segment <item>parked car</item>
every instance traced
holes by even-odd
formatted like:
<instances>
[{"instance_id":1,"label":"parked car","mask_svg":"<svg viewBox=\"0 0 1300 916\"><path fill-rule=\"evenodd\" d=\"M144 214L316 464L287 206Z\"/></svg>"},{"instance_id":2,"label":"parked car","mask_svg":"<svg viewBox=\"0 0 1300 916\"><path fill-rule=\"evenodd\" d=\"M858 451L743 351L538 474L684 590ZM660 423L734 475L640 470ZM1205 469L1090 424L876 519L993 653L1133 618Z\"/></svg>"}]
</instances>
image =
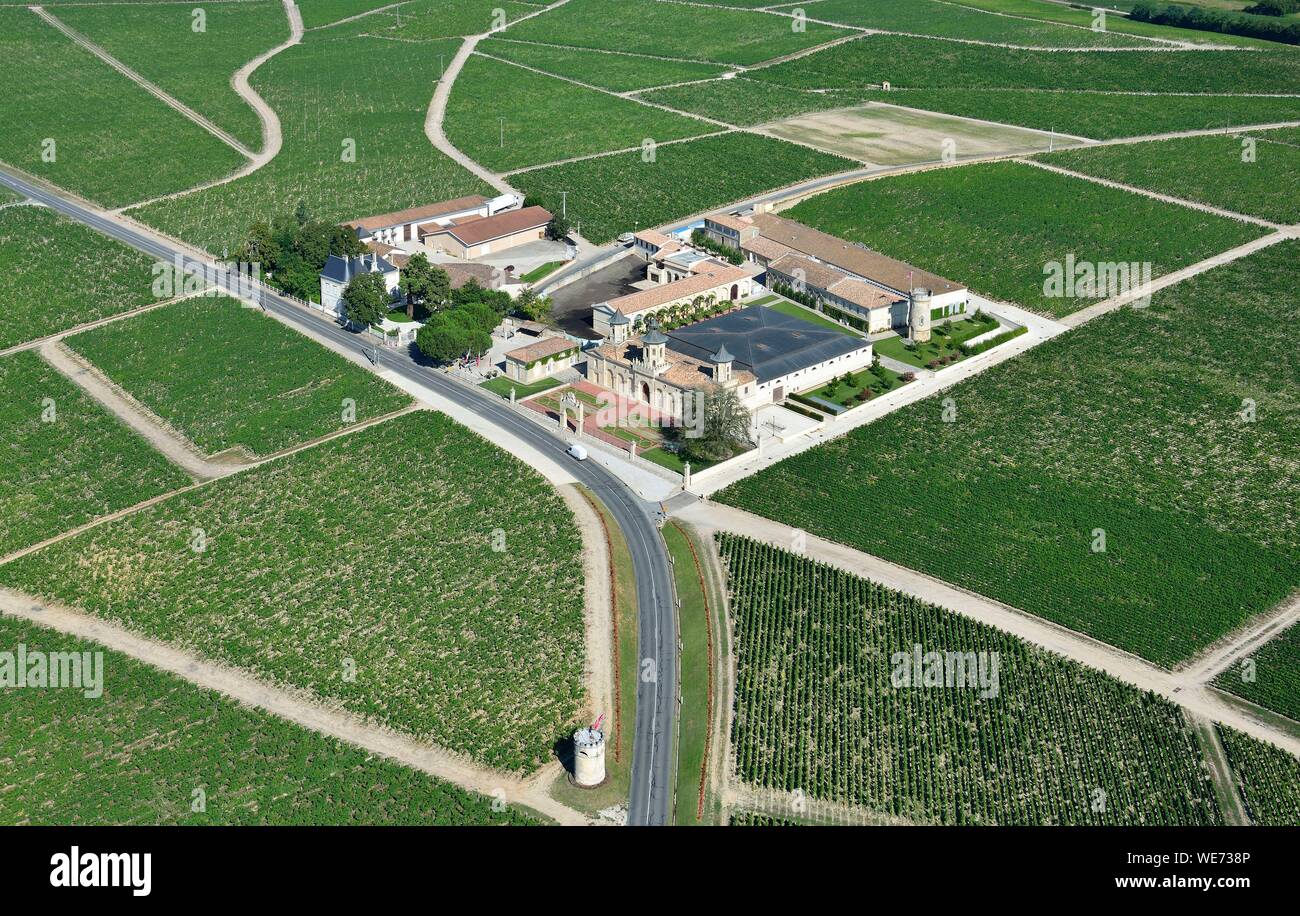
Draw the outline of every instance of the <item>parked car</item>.
<instances>
[{"instance_id":1,"label":"parked car","mask_svg":"<svg viewBox=\"0 0 1300 916\"><path fill-rule=\"evenodd\" d=\"M577 460L582 461L586 460L588 456L587 450L581 445L577 443L572 443L567 450L568 454Z\"/></svg>"},{"instance_id":2,"label":"parked car","mask_svg":"<svg viewBox=\"0 0 1300 916\"><path fill-rule=\"evenodd\" d=\"M634 234L630 232L626 232L618 236L617 241L619 244L626 245L631 245L634 241Z\"/></svg>"}]
</instances>

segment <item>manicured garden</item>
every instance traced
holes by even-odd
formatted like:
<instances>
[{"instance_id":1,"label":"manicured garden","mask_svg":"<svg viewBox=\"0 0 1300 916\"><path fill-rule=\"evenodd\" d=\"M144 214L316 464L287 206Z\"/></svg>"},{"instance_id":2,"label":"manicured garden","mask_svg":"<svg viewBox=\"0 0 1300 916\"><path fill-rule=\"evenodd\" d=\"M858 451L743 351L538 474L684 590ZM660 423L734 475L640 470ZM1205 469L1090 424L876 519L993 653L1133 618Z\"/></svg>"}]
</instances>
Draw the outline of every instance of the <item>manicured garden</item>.
<instances>
[{"instance_id":1,"label":"manicured garden","mask_svg":"<svg viewBox=\"0 0 1300 916\"><path fill-rule=\"evenodd\" d=\"M191 479L31 351L0 357L0 466L0 557L93 520L191 483Z\"/></svg>"},{"instance_id":2,"label":"manicured garden","mask_svg":"<svg viewBox=\"0 0 1300 916\"><path fill-rule=\"evenodd\" d=\"M0 303L0 350L154 302L151 258L43 207L17 206L0 210Z\"/></svg>"},{"instance_id":3,"label":"manicured garden","mask_svg":"<svg viewBox=\"0 0 1300 916\"><path fill-rule=\"evenodd\" d=\"M0 712L0 757L6 761L6 791L0 794L0 822L10 825L242 825L523 825L538 822L523 812L508 807L498 813L489 799L194 685L115 651L19 620L0 617L0 637L7 648L25 644L31 652L103 652L103 695L90 700L77 688L9 690Z\"/></svg>"},{"instance_id":4,"label":"manicured garden","mask_svg":"<svg viewBox=\"0 0 1300 916\"><path fill-rule=\"evenodd\" d=\"M900 563L1072 628L1168 667L1186 659L1280 602L1300 584L1300 472L1289 458L1300 450L1291 339L1276 315L1300 304L1289 278L1300 255L1300 242L1272 247L1157 293L1149 307L1115 311L944 391L733 484L714 498Z\"/></svg>"},{"instance_id":5,"label":"manicured garden","mask_svg":"<svg viewBox=\"0 0 1300 916\"><path fill-rule=\"evenodd\" d=\"M25 8L0 7L0 56L11 79L0 99L0 158L12 165L109 207L116 207L191 187L229 174L248 161L235 150L136 85Z\"/></svg>"},{"instance_id":6,"label":"manicured garden","mask_svg":"<svg viewBox=\"0 0 1300 916\"><path fill-rule=\"evenodd\" d=\"M203 297L180 302L70 337L67 344L208 455L234 449L261 457L409 405L410 397L372 373L266 315L227 297Z\"/></svg>"},{"instance_id":7,"label":"manicured garden","mask_svg":"<svg viewBox=\"0 0 1300 916\"><path fill-rule=\"evenodd\" d=\"M612 242L620 233L653 227L806 179L852 169L857 163L790 143L750 134L733 133L658 148L654 162L647 163L640 152L624 153L522 173L511 181L553 212L560 212L563 192L567 192L567 212L584 237L597 244ZM745 169L732 168L731 163L745 162Z\"/></svg>"},{"instance_id":8,"label":"manicured garden","mask_svg":"<svg viewBox=\"0 0 1300 916\"><path fill-rule=\"evenodd\" d=\"M1104 298L1078 283L1049 286L1049 267L1068 263L1111 264L1150 264L1152 279L1240 245L1268 232L1262 227L1168 203L1015 162L999 162L923 172L863 182L813 197L782 215L925 268L992 297L1060 318ZM860 213L874 213L873 220L861 221Z\"/></svg>"},{"instance_id":9,"label":"manicured garden","mask_svg":"<svg viewBox=\"0 0 1300 916\"><path fill-rule=\"evenodd\" d=\"M564 502L538 473L439 413L415 412L192 490L0 567L3 585L56 601L325 701L421 740L435 743L502 770L528 772L550 759L555 741L571 732L585 703L583 593L580 535Z\"/></svg>"},{"instance_id":10,"label":"manicured garden","mask_svg":"<svg viewBox=\"0 0 1300 916\"><path fill-rule=\"evenodd\" d=\"M910 381L901 374L881 365L878 360L869 368L865 368L855 373L847 373L814 390L803 393L804 397L823 400L845 407L853 407L866 402L881 394L886 393Z\"/></svg>"},{"instance_id":11,"label":"manicured garden","mask_svg":"<svg viewBox=\"0 0 1300 916\"><path fill-rule=\"evenodd\" d=\"M935 370L964 359L966 355L961 346L972 339L993 330L999 326L997 320L981 313L969 318L933 325L931 340L919 344L899 336L887 337L874 342L873 347L877 353L919 368Z\"/></svg>"},{"instance_id":12,"label":"manicured garden","mask_svg":"<svg viewBox=\"0 0 1300 916\"><path fill-rule=\"evenodd\" d=\"M728 576L737 652L732 740L738 777L756 786L852 804L919 823L1023 825L1221 824L1222 818L1195 739L1178 706L1063 657L1034 647L994 628L837 569L734 534L716 536ZM900 658L930 664L931 654L961 653L972 681L944 668L936 681L923 679L921 663L902 670ZM872 517L869 522L888 532L898 520ZM848 470L833 477L838 488L855 478Z\"/></svg>"},{"instance_id":13,"label":"manicured garden","mask_svg":"<svg viewBox=\"0 0 1300 916\"><path fill-rule=\"evenodd\" d=\"M553 378L547 378L531 384L524 384L503 376L498 377L484 382L479 386L508 399L513 388L516 393L516 399L522 399L558 386L560 382Z\"/></svg>"}]
</instances>

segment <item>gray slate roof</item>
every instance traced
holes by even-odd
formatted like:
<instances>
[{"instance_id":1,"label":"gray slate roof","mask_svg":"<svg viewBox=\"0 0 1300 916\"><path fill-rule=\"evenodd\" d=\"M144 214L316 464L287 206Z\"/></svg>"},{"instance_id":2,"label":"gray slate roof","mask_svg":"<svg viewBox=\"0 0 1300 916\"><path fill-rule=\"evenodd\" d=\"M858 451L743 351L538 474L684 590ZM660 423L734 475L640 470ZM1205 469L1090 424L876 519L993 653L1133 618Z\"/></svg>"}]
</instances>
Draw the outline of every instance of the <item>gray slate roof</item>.
<instances>
[{"instance_id":1,"label":"gray slate roof","mask_svg":"<svg viewBox=\"0 0 1300 916\"><path fill-rule=\"evenodd\" d=\"M367 254L353 258L345 258L335 255L329 256L320 274L322 278L331 280L344 284L348 283L354 275L372 270L370 262L372 255ZM386 274L399 269L383 258L374 255L375 264L380 272Z\"/></svg>"},{"instance_id":2,"label":"gray slate roof","mask_svg":"<svg viewBox=\"0 0 1300 916\"><path fill-rule=\"evenodd\" d=\"M723 347L734 354L736 367L750 370L761 384L869 346L865 339L845 334L763 306L751 306L669 332L671 349L706 362Z\"/></svg>"}]
</instances>

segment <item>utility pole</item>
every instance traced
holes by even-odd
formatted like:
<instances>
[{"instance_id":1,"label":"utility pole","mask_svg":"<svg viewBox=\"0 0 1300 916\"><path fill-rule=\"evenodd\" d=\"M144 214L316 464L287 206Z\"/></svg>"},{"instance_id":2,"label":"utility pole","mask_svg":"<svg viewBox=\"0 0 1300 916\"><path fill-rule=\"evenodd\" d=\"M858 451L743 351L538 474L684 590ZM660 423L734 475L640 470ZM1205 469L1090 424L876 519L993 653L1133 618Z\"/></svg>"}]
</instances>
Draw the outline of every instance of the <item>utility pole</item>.
<instances>
[{"instance_id":1,"label":"utility pole","mask_svg":"<svg viewBox=\"0 0 1300 916\"><path fill-rule=\"evenodd\" d=\"M567 191L561 191L562 199L562 217L567 218Z\"/></svg>"},{"instance_id":2,"label":"utility pole","mask_svg":"<svg viewBox=\"0 0 1300 916\"><path fill-rule=\"evenodd\" d=\"M505 116L499 117L500 129L500 145L503 149L504 145L504 130Z\"/></svg>"}]
</instances>

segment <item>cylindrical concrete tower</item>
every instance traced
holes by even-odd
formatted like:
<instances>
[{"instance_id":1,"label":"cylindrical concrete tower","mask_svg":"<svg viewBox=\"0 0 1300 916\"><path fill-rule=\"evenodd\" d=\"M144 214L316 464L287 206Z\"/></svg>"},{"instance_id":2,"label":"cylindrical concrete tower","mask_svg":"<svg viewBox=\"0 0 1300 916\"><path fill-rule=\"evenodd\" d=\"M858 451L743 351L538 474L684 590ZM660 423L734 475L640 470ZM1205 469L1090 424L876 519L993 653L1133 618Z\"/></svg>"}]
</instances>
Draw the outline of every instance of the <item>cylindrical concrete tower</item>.
<instances>
[{"instance_id":1,"label":"cylindrical concrete tower","mask_svg":"<svg viewBox=\"0 0 1300 916\"><path fill-rule=\"evenodd\" d=\"M605 740L603 732L593 725L579 729L574 734L574 772L575 782L582 787L594 787L604 782L606 777L605 760Z\"/></svg>"},{"instance_id":2,"label":"cylindrical concrete tower","mask_svg":"<svg viewBox=\"0 0 1300 916\"><path fill-rule=\"evenodd\" d=\"M911 339L919 343L928 342L931 337L931 319L932 299L931 290L924 288L917 288L912 291L909 318L909 332Z\"/></svg>"}]
</instances>

